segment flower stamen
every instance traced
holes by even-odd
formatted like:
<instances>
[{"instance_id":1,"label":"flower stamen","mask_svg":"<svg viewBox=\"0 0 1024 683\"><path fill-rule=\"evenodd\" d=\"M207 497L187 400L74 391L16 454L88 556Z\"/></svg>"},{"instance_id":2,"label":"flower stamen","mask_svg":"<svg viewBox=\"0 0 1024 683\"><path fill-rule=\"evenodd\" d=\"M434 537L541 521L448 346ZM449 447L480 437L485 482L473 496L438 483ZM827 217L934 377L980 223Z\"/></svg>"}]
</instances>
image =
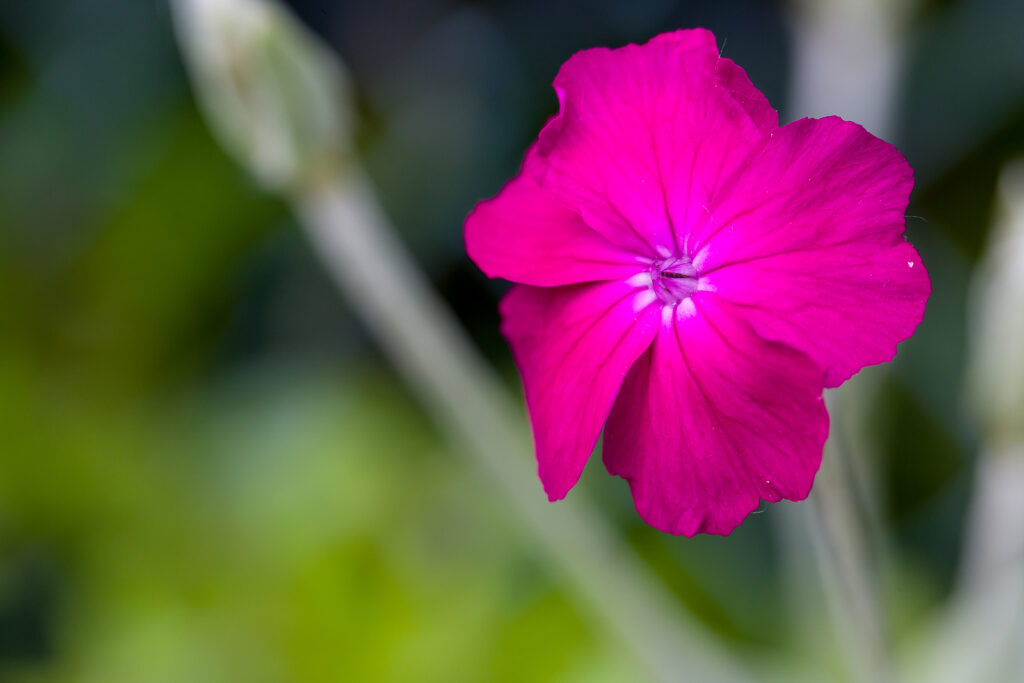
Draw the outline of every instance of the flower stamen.
<instances>
[{"instance_id":1,"label":"flower stamen","mask_svg":"<svg viewBox=\"0 0 1024 683\"><path fill-rule=\"evenodd\" d=\"M698 274L689 258L683 257L671 257L651 265L651 277L652 289L663 304L674 305L689 298L698 289Z\"/></svg>"}]
</instances>

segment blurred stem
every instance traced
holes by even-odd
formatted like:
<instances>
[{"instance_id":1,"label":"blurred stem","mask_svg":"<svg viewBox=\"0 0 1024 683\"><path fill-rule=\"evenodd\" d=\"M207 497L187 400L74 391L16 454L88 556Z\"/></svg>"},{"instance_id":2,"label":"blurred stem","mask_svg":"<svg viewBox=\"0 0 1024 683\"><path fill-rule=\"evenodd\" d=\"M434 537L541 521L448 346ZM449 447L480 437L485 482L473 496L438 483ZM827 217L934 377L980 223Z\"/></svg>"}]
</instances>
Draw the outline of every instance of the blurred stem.
<instances>
[{"instance_id":1,"label":"blurred stem","mask_svg":"<svg viewBox=\"0 0 1024 683\"><path fill-rule=\"evenodd\" d=\"M998 211L1000 215L990 233L986 252L973 277L969 302L969 359L967 375L967 400L980 430L981 444L969 507L959 577L947 611L937 625L932 642L926 643L920 659L920 680L932 683L952 683L1020 680L1024 658L1024 451L1024 350L1020 344L1024 330L1024 207L1024 161L1017 160L1002 170L998 185Z\"/></svg>"},{"instance_id":2,"label":"blurred stem","mask_svg":"<svg viewBox=\"0 0 1024 683\"><path fill-rule=\"evenodd\" d=\"M532 472L534 459L522 408L510 401L507 392L395 236L367 180L356 172L338 181L295 193L295 208L315 248L333 278L365 320L401 374L442 429L480 466L514 510L513 515L560 569L581 602L645 665L655 680L732 681L751 680L702 626L673 607L677 601L577 493L557 505L547 505Z\"/></svg>"},{"instance_id":3,"label":"blurred stem","mask_svg":"<svg viewBox=\"0 0 1024 683\"><path fill-rule=\"evenodd\" d=\"M961 576L949 606L917 661L911 679L928 683L992 683L1019 679L1024 661L1024 495L1024 442L999 447L985 446L979 456L978 469L969 513Z\"/></svg>"},{"instance_id":4,"label":"blurred stem","mask_svg":"<svg viewBox=\"0 0 1024 683\"><path fill-rule=\"evenodd\" d=\"M814 547L819 558L830 611L855 680L876 683L892 680L891 658L886 641L886 631L872 550L868 541L865 520L859 512L858 498L853 466L834 425L811 498L814 510L811 521ZM830 412L840 412L834 395L827 396Z\"/></svg>"}]
</instances>

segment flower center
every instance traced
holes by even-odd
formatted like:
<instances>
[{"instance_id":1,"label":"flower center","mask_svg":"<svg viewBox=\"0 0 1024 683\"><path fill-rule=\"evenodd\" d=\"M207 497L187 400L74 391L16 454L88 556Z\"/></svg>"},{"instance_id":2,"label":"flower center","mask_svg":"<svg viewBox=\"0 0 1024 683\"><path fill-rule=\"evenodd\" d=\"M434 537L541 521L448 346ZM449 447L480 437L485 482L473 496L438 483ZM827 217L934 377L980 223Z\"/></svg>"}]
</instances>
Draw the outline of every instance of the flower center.
<instances>
[{"instance_id":1,"label":"flower center","mask_svg":"<svg viewBox=\"0 0 1024 683\"><path fill-rule=\"evenodd\" d=\"M688 257L672 257L652 264L651 271L652 289L661 301L666 304L675 304L689 298L698 288L698 274Z\"/></svg>"}]
</instances>

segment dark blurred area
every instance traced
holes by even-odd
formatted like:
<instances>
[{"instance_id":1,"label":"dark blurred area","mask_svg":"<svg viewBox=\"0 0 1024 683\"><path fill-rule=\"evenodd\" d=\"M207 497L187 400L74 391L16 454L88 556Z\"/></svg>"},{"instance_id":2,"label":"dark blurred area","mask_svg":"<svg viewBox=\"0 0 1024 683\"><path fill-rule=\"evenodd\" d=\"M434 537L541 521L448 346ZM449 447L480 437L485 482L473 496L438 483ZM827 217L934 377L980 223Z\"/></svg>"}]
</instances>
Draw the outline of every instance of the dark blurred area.
<instances>
[{"instance_id":1,"label":"dark blurred area","mask_svg":"<svg viewBox=\"0 0 1024 683\"><path fill-rule=\"evenodd\" d=\"M324 273L285 204L263 192L211 137L193 100L164 2L128 0L0 1L0 680L254 680L634 680L632 663L571 602L559 579L506 519L504 510L438 437ZM506 285L485 280L463 254L462 221L475 202L497 192L557 103L550 84L560 64L579 48L639 42L676 27L706 26L788 121L804 114L786 110L791 56L787 5L752 0L689 2L384 0L376 3L291 0L296 15L331 46L352 72L360 118L358 147L386 209L402 236L484 351L515 387L514 371L497 327L496 304ZM957 560L978 437L962 403L968 282L987 240L998 173L1024 150L1024 2L937 0L918 4L910 24L893 140L917 172L907 231L930 271L934 289L925 321L891 367L866 370L881 385L865 419L880 479L881 525L896 540L886 578L897 635L911 633L948 594ZM729 538L676 539L648 528L635 515L625 482L607 476L595 461L581 482L626 539L708 627L735 645L770 658L807 649L789 615L774 508L752 516Z\"/></svg>"}]
</instances>

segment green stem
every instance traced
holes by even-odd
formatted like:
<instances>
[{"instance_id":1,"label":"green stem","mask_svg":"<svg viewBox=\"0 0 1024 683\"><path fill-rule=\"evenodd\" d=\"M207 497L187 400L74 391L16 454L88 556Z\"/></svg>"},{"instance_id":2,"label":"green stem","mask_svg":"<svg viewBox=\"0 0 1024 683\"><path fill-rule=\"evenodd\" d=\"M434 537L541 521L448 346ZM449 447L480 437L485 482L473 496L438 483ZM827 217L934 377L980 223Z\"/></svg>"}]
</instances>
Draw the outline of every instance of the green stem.
<instances>
[{"instance_id":1,"label":"green stem","mask_svg":"<svg viewBox=\"0 0 1024 683\"><path fill-rule=\"evenodd\" d=\"M825 450L822 467L817 476L811 498L814 513L812 517L813 541L822 570L826 596L854 680L874 683L882 683L893 679L891 657L887 643L882 604L872 550L868 543L866 522L858 512L857 489L848 455L843 447L837 416L841 409L831 394L828 401L833 417L833 429Z\"/></svg>"}]
</instances>

